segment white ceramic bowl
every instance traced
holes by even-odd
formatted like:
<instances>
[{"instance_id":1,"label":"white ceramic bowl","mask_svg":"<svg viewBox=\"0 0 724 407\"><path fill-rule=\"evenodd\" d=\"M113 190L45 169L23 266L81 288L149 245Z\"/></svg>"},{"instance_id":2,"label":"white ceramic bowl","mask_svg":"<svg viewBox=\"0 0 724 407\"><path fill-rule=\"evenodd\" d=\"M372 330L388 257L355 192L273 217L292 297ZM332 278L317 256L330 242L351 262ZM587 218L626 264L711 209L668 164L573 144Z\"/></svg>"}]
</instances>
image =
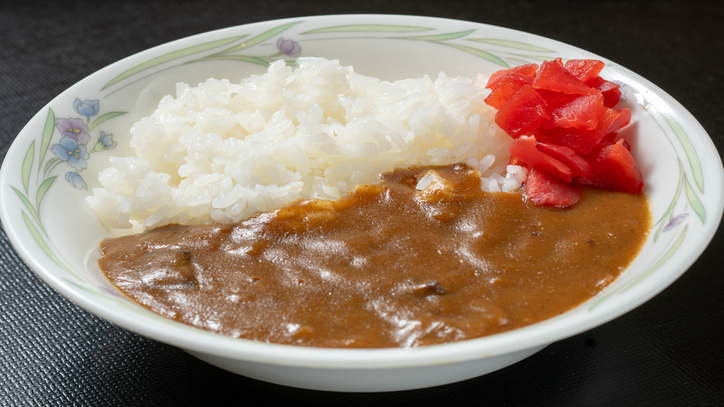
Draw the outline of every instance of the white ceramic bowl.
<instances>
[{"instance_id":1,"label":"white ceramic bowl","mask_svg":"<svg viewBox=\"0 0 724 407\"><path fill-rule=\"evenodd\" d=\"M23 129L7 153L0 175L0 215L6 232L19 255L45 281L62 294L93 313L131 331L179 347L208 362L237 373L275 383L313 389L344 391L385 391L418 388L454 382L482 375L519 361L551 343L589 329L617 317L653 297L686 271L703 251L715 233L724 209L722 164L715 147L701 126L682 106L656 86L621 66L575 47L530 34L469 22L420 17L381 15L347 15L287 19L229 28L175 41L126 58L86 78L51 101ZM565 314L521 329L477 339L441 345L407 349L358 350L306 348L234 339L200 330L159 317L118 294L99 272L91 255L107 232L84 202L90 188L97 186L95 172L107 164L109 156L129 153L129 127L137 120L151 113L162 96L175 93L175 82L182 81L195 85L209 77L226 78L236 81L253 73L263 73L268 62L277 58L291 59L298 50L301 56L318 56L340 60L343 65L353 65L359 73L391 80L444 73L474 78L479 73L489 74L504 67L555 58L598 58L607 63L603 76L623 84L624 106L632 109L633 121L626 131L645 179L655 223L644 249L632 265L602 293ZM89 167L78 172L52 152L61 136L54 123L60 119L82 120L89 129L88 151L99 141L109 143L108 134L119 144L115 149L91 153L86 161ZM75 106L76 99L100 101Z\"/></svg>"}]
</instances>

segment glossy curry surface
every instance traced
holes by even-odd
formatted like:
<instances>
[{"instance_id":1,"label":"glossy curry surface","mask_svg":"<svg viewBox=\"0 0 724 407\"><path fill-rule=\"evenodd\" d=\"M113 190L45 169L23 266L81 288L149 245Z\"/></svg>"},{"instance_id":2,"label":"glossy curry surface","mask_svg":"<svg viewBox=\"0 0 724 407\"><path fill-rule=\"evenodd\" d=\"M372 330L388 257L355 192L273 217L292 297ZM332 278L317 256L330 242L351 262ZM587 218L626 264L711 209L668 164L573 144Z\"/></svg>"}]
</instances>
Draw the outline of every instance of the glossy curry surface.
<instances>
[{"instance_id":1,"label":"glossy curry surface","mask_svg":"<svg viewBox=\"0 0 724 407\"><path fill-rule=\"evenodd\" d=\"M651 226L646 196L586 188L580 202L571 209L555 209L532 206L518 194L482 192L478 173L460 164L451 166L402 169L384 175L382 184L362 186L338 201L306 200L269 213L261 213L241 223L187 226L169 225L137 235L103 241L99 264L114 285L145 308L180 322L233 337L269 342L318 347L354 347L367 348L420 346L474 338L514 329L558 315L587 300L613 281L637 255ZM416 188L419 181L433 170L435 182L421 191Z\"/></svg>"}]
</instances>

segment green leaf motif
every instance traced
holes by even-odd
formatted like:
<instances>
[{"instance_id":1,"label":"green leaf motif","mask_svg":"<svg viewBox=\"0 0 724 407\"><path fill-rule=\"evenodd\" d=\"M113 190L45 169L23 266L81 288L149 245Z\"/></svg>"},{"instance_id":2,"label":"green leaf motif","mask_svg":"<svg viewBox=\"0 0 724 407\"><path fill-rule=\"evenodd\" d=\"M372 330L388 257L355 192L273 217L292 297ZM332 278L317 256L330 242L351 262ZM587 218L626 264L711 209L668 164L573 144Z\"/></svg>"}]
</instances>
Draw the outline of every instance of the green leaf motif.
<instances>
[{"instance_id":1,"label":"green leaf motif","mask_svg":"<svg viewBox=\"0 0 724 407\"><path fill-rule=\"evenodd\" d=\"M22 214L26 225L29 231L36 242L39 246L46 254L50 259L65 270L72 275L77 278L77 275L70 270L52 251L42 237L42 236L32 222L27 216L24 211Z\"/></svg>"},{"instance_id":2,"label":"green leaf motif","mask_svg":"<svg viewBox=\"0 0 724 407\"><path fill-rule=\"evenodd\" d=\"M516 41L499 39L487 38L472 38L468 41L473 41L506 47L516 49L528 51L539 52L555 52L552 50L548 49L521 42Z\"/></svg>"},{"instance_id":3,"label":"green leaf motif","mask_svg":"<svg viewBox=\"0 0 724 407\"><path fill-rule=\"evenodd\" d=\"M244 49L253 46L278 34L284 31L293 26L303 22L303 20L284 24L269 30L240 44L219 52L219 54L226 54Z\"/></svg>"},{"instance_id":4,"label":"green leaf motif","mask_svg":"<svg viewBox=\"0 0 724 407\"><path fill-rule=\"evenodd\" d=\"M664 264L678 249L683 242L688 230L688 225L683 228L681 233L675 241L671 248L668 249L664 255L660 258L647 270L639 276L634 280L628 283L628 285L622 289L622 293L628 290L636 285Z\"/></svg>"},{"instance_id":5,"label":"green leaf motif","mask_svg":"<svg viewBox=\"0 0 724 407\"><path fill-rule=\"evenodd\" d=\"M56 178L56 176L53 176L43 181L43 182L38 189L36 197L36 206L40 211L40 205L43 198L46 193Z\"/></svg>"},{"instance_id":6,"label":"green leaf motif","mask_svg":"<svg viewBox=\"0 0 724 407\"><path fill-rule=\"evenodd\" d=\"M662 113L662 115L673 131L683 148L690 165L695 182L700 192L704 192L703 177L703 173L699 159L693 145L685 132L674 118L668 114Z\"/></svg>"},{"instance_id":7,"label":"green leaf motif","mask_svg":"<svg viewBox=\"0 0 724 407\"><path fill-rule=\"evenodd\" d=\"M658 221L653 225L659 225L654 235L653 241L656 242L662 230L665 223L664 220L672 213L681 193L684 181L684 175L682 166L679 160L679 178L676 191L673 196L672 200L667 209Z\"/></svg>"},{"instance_id":8,"label":"green leaf motif","mask_svg":"<svg viewBox=\"0 0 724 407\"><path fill-rule=\"evenodd\" d=\"M313 34L339 32L399 32L397 33L406 32L410 32L431 31L433 28L398 25L370 24L354 24L350 25L342 25L323 28L307 31L300 34Z\"/></svg>"},{"instance_id":9,"label":"green leaf motif","mask_svg":"<svg viewBox=\"0 0 724 407\"><path fill-rule=\"evenodd\" d=\"M44 168L43 174L46 175L51 167L53 163L54 163L60 160L56 157L54 157L47 162Z\"/></svg>"},{"instance_id":10,"label":"green leaf motif","mask_svg":"<svg viewBox=\"0 0 724 407\"><path fill-rule=\"evenodd\" d=\"M210 57L201 58L197 60L189 61L189 63L196 62L211 60L232 60L248 62L264 66L269 66L269 62L263 59L258 57L239 55L215 55Z\"/></svg>"},{"instance_id":11,"label":"green leaf motif","mask_svg":"<svg viewBox=\"0 0 724 407\"><path fill-rule=\"evenodd\" d=\"M21 175L22 173L22 179L24 187L26 193L28 193L29 183L34 158L35 148L35 140L30 145L27 151L23 161Z\"/></svg>"},{"instance_id":12,"label":"green leaf motif","mask_svg":"<svg viewBox=\"0 0 724 407\"><path fill-rule=\"evenodd\" d=\"M51 141L55 127L55 115L53 110L49 109L48 116L46 120L42 137L41 141L40 152L40 158L38 164L38 168L39 170L44 159Z\"/></svg>"},{"instance_id":13,"label":"green leaf motif","mask_svg":"<svg viewBox=\"0 0 724 407\"><path fill-rule=\"evenodd\" d=\"M104 114L93 121L89 126L89 131L105 121L114 117L116 117L128 113L126 112L111 112Z\"/></svg>"},{"instance_id":14,"label":"green leaf motif","mask_svg":"<svg viewBox=\"0 0 724 407\"><path fill-rule=\"evenodd\" d=\"M470 34L475 30L467 30L463 31L450 33L432 35L400 37L393 37L399 39L418 40L425 41L443 41L460 38Z\"/></svg>"},{"instance_id":15,"label":"green leaf motif","mask_svg":"<svg viewBox=\"0 0 724 407\"><path fill-rule=\"evenodd\" d=\"M485 59L496 64L501 66L505 68L511 68L508 64L500 58L486 51L481 50L474 48L456 44L450 43L439 43L439 44L448 46L453 47L472 54Z\"/></svg>"},{"instance_id":16,"label":"green leaf motif","mask_svg":"<svg viewBox=\"0 0 724 407\"><path fill-rule=\"evenodd\" d=\"M103 90L120 81L143 71L167 62L194 54L205 51L232 43L242 39L249 35L243 35L241 36L233 37L197 45L172 52L149 60L137 65L115 77L109 82L100 89Z\"/></svg>"},{"instance_id":17,"label":"green leaf motif","mask_svg":"<svg viewBox=\"0 0 724 407\"><path fill-rule=\"evenodd\" d=\"M14 187L11 187L15 192L18 196L23 204L43 230L44 231L40 218L37 212L28 199L23 193Z\"/></svg>"},{"instance_id":18,"label":"green leaf motif","mask_svg":"<svg viewBox=\"0 0 724 407\"><path fill-rule=\"evenodd\" d=\"M694 211L701 220L705 224L706 216L705 209L703 205L691 187L689 182L686 179L684 183L685 188L685 192L687 199L691 205Z\"/></svg>"}]
</instances>

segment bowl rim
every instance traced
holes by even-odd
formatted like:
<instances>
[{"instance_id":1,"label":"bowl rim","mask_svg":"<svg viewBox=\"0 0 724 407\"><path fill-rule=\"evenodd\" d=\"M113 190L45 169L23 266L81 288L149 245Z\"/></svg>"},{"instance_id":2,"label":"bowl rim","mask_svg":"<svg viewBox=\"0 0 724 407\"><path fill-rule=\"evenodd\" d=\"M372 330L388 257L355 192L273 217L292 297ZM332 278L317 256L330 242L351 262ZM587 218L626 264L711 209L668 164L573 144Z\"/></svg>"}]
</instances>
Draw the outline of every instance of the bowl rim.
<instances>
[{"instance_id":1,"label":"bowl rim","mask_svg":"<svg viewBox=\"0 0 724 407\"><path fill-rule=\"evenodd\" d=\"M568 318L564 315L518 329L485 337L450 343L414 348L362 349L342 349L316 348L264 343L227 337L180 324L176 329L169 329L167 325L138 321L137 315L100 306L81 289L73 286L57 276L38 259L39 250L20 238L14 218L18 216L10 213L7 202L14 198L7 188L10 169L8 157L21 154L18 142L31 123L44 120L43 113L59 98L90 79L102 77L122 66L132 66L157 55L203 39L248 28L294 21L331 20L340 19L393 21L434 21L440 24L465 24L538 39L582 52L605 61L609 60L574 46L533 34L481 23L433 17L377 14L333 15L298 17L252 23L197 34L153 47L122 59L86 77L53 99L38 112L21 131L9 149L0 172L0 217L11 244L26 264L44 281L61 294L86 310L123 328L150 338L189 350L236 359L281 365L323 368L347 368L362 369L418 366L462 362L510 353L551 343L580 333L618 317L647 301L662 291L685 272L699 257L715 234L724 211L724 193L720 188L718 196L711 197L715 220L710 222L697 237L700 247L684 256L669 259L645 284L639 284L620 296L615 306L608 304L590 312L587 318ZM617 65L617 69L635 78L656 96L679 112L701 143L710 147L719 164L708 170L707 175L720 185L724 184L724 171L715 146L705 130L687 110L660 88L626 68ZM710 158L711 164L718 163Z\"/></svg>"}]
</instances>

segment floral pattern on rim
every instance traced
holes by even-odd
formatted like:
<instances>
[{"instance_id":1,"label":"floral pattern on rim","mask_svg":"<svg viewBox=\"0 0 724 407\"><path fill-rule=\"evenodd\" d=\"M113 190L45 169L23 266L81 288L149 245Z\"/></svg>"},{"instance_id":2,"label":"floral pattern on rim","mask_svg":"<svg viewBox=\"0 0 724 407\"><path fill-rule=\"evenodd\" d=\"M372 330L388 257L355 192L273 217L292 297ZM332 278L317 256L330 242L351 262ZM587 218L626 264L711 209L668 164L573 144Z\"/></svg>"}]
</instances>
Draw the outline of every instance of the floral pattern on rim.
<instances>
[{"instance_id":1,"label":"floral pattern on rim","mask_svg":"<svg viewBox=\"0 0 724 407\"><path fill-rule=\"evenodd\" d=\"M74 107L75 111L84 116L86 116L89 122L90 117L94 116L98 114L99 108L99 100L92 100L86 99L82 101L80 99L76 98L74 102Z\"/></svg>"},{"instance_id":2,"label":"floral pattern on rim","mask_svg":"<svg viewBox=\"0 0 724 407\"><path fill-rule=\"evenodd\" d=\"M77 97L73 104L74 110L86 118L57 118L53 109L49 108L43 132L39 140L32 140L25 154L21 171L23 188L11 187L22 203L25 209L22 213L24 221L30 233L39 246L53 261L72 275L75 275L53 251L52 244L46 241L48 236L40 216L43 199L58 177L52 173L60 165L65 164L73 170L65 173L65 179L74 189L87 190L88 185L79 173L88 167L87 160L91 159L91 154L116 147L117 143L113 140L112 135L99 130L98 140L89 152L87 146L92 138L91 133L94 128L107 120L127 113L118 111L105 113L91 122L91 118L98 115L101 101L87 99L82 101ZM51 146L57 128L61 138ZM55 157L48 156L47 152L52 152Z\"/></svg>"},{"instance_id":3,"label":"floral pattern on rim","mask_svg":"<svg viewBox=\"0 0 724 407\"><path fill-rule=\"evenodd\" d=\"M112 134L107 134L100 130L98 140L91 151L88 151L86 146L91 139L90 130L86 123L90 123L90 119L99 113L99 100L81 100L76 98L73 105L76 112L86 117L86 122L79 118L57 118L55 127L61 132L62 136L58 143L53 145L50 150L56 155L56 159L51 161L45 172L48 173L55 167L63 161L76 170L65 174L65 179L76 188L87 190L87 184L79 173L88 167L86 160L90 159L90 154L114 148L117 144L112 138Z\"/></svg>"},{"instance_id":4,"label":"floral pattern on rim","mask_svg":"<svg viewBox=\"0 0 724 407\"><path fill-rule=\"evenodd\" d=\"M667 232L674 229L682 223L687 216L688 218L689 214L687 213L683 213L675 217L669 222L664 226L662 232Z\"/></svg>"},{"instance_id":5,"label":"floral pattern on rim","mask_svg":"<svg viewBox=\"0 0 724 407\"><path fill-rule=\"evenodd\" d=\"M291 40L285 40L284 37L281 37L277 40L276 47L281 52L277 55L281 55L283 54L287 56L292 56L292 57L300 55L301 51L301 47L297 41Z\"/></svg>"},{"instance_id":6,"label":"floral pattern on rim","mask_svg":"<svg viewBox=\"0 0 724 407\"><path fill-rule=\"evenodd\" d=\"M90 141L91 137L88 133L88 129L81 119L75 118L63 119L65 118L56 119L56 126L61 133L67 138L76 140L79 144L84 145Z\"/></svg>"},{"instance_id":7,"label":"floral pattern on rim","mask_svg":"<svg viewBox=\"0 0 724 407\"><path fill-rule=\"evenodd\" d=\"M72 167L76 169L76 171L81 171L87 167L86 160L90 158L90 156L85 146L74 139L69 137L63 137L58 144L53 145L51 151L56 155L59 160L67 162Z\"/></svg>"},{"instance_id":8,"label":"floral pattern on rim","mask_svg":"<svg viewBox=\"0 0 724 407\"><path fill-rule=\"evenodd\" d=\"M296 33L297 37L311 35L323 38L309 38L327 40L342 39L346 40L358 38L338 35L352 33L378 34L384 36L377 38L416 41L421 41L454 48L487 60L505 68L534 61L552 60L557 56L554 50L522 42L496 38L483 38L475 36L476 29L417 35L408 35L411 33L437 31L433 28L403 25L385 24L355 24L349 25L330 26ZM185 64L215 60L234 60L266 66L278 59L284 58L288 66L296 65L295 57L302 54L301 40L288 39L280 36L274 43L278 52L266 55L246 55L248 49L260 44L269 45L267 41L305 21L301 20L282 24L248 39L248 34L213 41L182 49L151 59L120 74L104 85L101 91L132 76L170 62L202 53L202 56L180 63ZM84 113L94 111L92 101L86 100L78 104L77 111ZM216 51L225 46L229 47Z\"/></svg>"},{"instance_id":9,"label":"floral pattern on rim","mask_svg":"<svg viewBox=\"0 0 724 407\"><path fill-rule=\"evenodd\" d=\"M240 54L248 49L275 37L288 29L304 21L300 20L282 24L263 32L249 39L247 34L209 42L175 51L171 53L157 57L136 66L123 72L104 85L101 90L105 89L132 76L164 64L183 58L217 49L221 47L231 45L230 47L181 63L185 64L213 60L231 60L247 62L264 66L268 66L272 62L282 56L295 57L301 55L301 45L297 41L285 39L281 36L276 43L278 52L268 55L256 56ZM286 65L296 65L295 59L288 59Z\"/></svg>"}]
</instances>

